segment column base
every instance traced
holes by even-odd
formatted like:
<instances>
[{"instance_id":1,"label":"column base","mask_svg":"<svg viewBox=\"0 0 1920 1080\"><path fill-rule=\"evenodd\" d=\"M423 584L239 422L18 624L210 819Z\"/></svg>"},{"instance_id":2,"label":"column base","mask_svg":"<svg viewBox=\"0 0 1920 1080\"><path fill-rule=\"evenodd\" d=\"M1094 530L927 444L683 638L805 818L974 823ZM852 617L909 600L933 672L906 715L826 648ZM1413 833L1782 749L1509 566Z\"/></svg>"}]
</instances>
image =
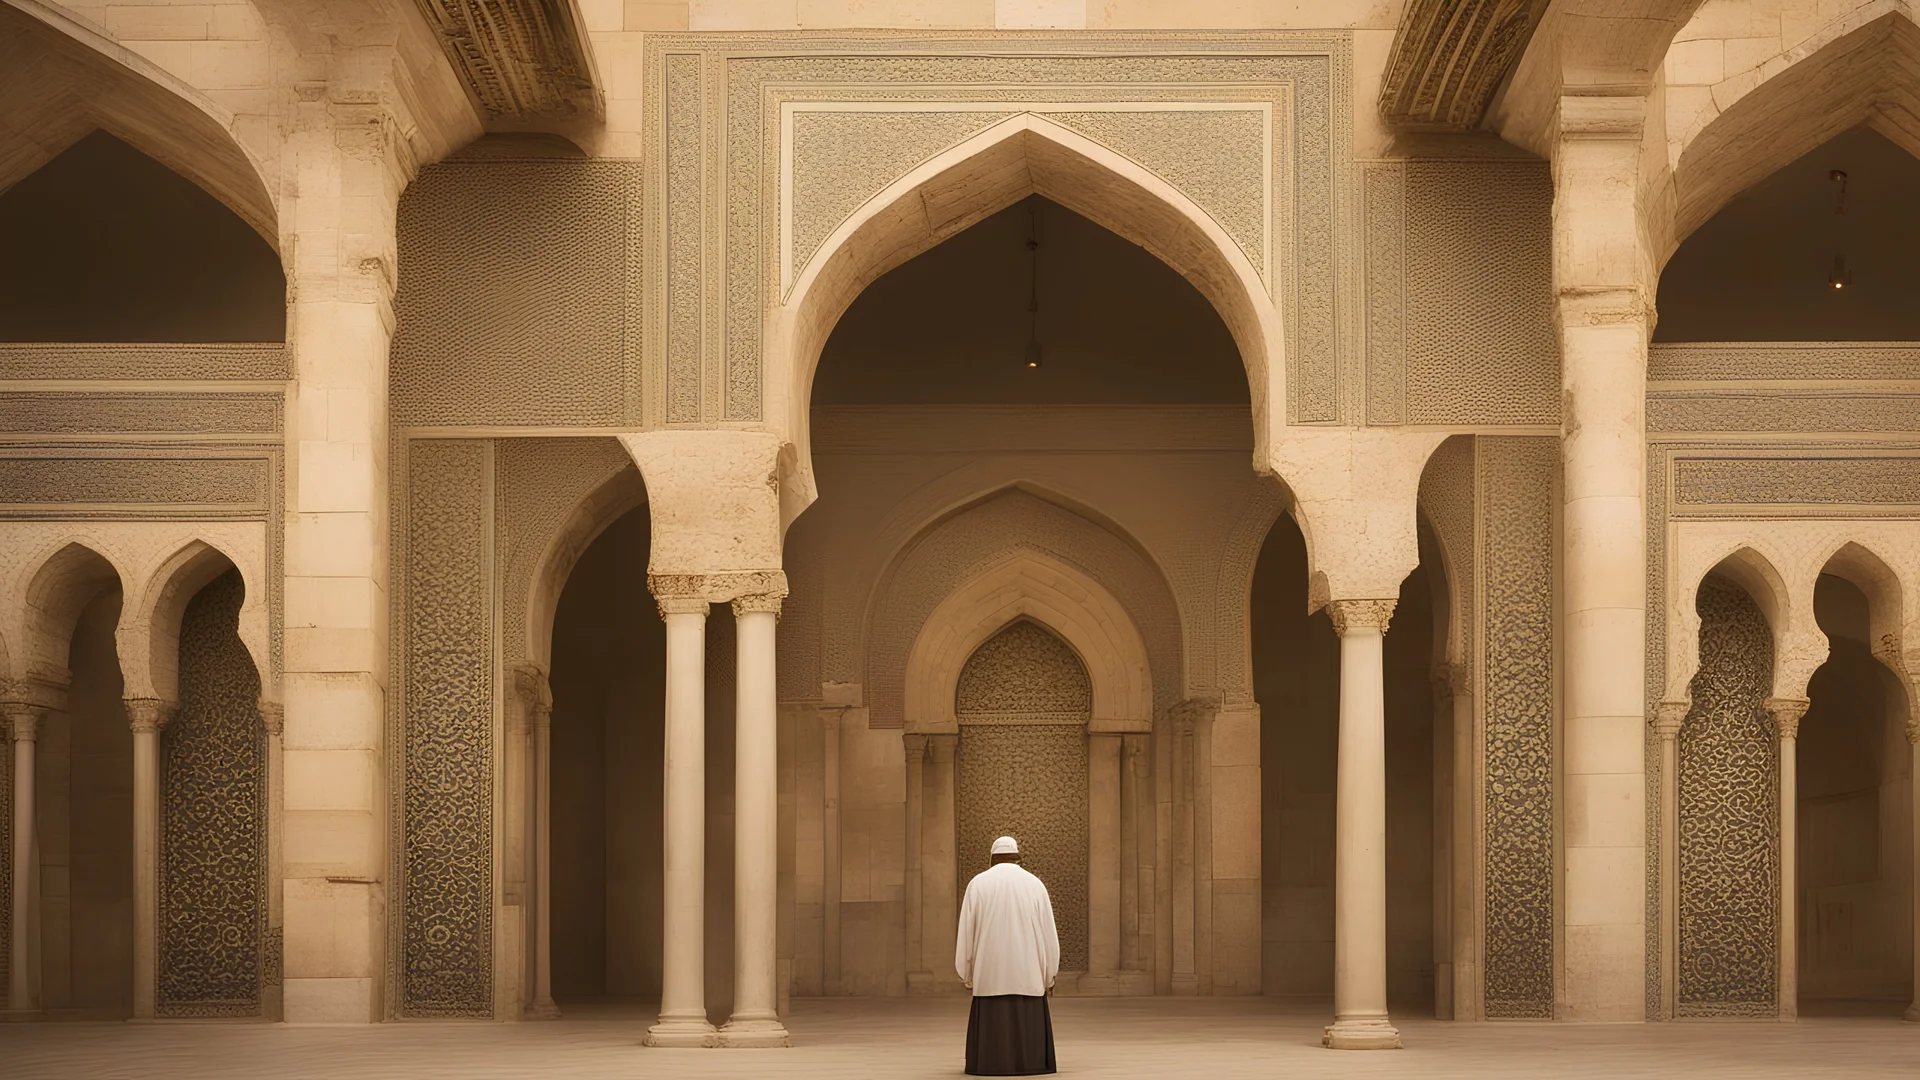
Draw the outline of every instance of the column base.
<instances>
[{"instance_id":1,"label":"column base","mask_svg":"<svg viewBox=\"0 0 1920 1080\"><path fill-rule=\"evenodd\" d=\"M1368 1050L1401 1049L1403 1045L1400 1034L1386 1017L1338 1019L1323 1031L1323 1047L1339 1050Z\"/></svg>"},{"instance_id":2,"label":"column base","mask_svg":"<svg viewBox=\"0 0 1920 1080\"><path fill-rule=\"evenodd\" d=\"M663 1018L650 1028L642 1044L646 1046L660 1048L694 1048L713 1047L718 1045L718 1034L711 1024L703 1020L683 1019L670 1020Z\"/></svg>"},{"instance_id":3,"label":"column base","mask_svg":"<svg viewBox=\"0 0 1920 1080\"><path fill-rule=\"evenodd\" d=\"M550 1001L537 1001L530 1004L523 1010L523 1019L530 1020L555 1020L560 1019L562 1015L556 1004Z\"/></svg>"},{"instance_id":4,"label":"column base","mask_svg":"<svg viewBox=\"0 0 1920 1080\"><path fill-rule=\"evenodd\" d=\"M788 1032L778 1019L757 1019L745 1020L735 1019L728 1022L717 1033L717 1045L724 1048L785 1048L791 1045Z\"/></svg>"},{"instance_id":5,"label":"column base","mask_svg":"<svg viewBox=\"0 0 1920 1080\"><path fill-rule=\"evenodd\" d=\"M43 1010L36 1008L15 1009L7 1008L0 1008L0 1023L19 1022L33 1022L43 1019Z\"/></svg>"}]
</instances>

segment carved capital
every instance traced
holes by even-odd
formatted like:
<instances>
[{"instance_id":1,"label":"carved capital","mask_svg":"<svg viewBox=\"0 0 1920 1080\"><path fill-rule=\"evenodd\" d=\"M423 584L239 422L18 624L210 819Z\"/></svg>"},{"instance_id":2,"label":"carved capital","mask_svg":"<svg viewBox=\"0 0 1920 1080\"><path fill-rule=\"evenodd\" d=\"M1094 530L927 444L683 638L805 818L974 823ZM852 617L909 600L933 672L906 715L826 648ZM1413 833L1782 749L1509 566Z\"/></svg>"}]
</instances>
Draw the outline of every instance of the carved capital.
<instances>
[{"instance_id":1,"label":"carved capital","mask_svg":"<svg viewBox=\"0 0 1920 1080\"><path fill-rule=\"evenodd\" d=\"M535 728L545 728L551 725L552 699L548 672L536 663L520 663L513 668L514 690L521 700L525 723Z\"/></svg>"},{"instance_id":2,"label":"carved capital","mask_svg":"<svg viewBox=\"0 0 1920 1080\"><path fill-rule=\"evenodd\" d=\"M661 604L664 614L668 602L722 603L749 597L784 598L789 592L786 576L781 570L764 570L698 574L648 574L648 589Z\"/></svg>"},{"instance_id":3,"label":"carved capital","mask_svg":"<svg viewBox=\"0 0 1920 1080\"><path fill-rule=\"evenodd\" d=\"M1207 697L1188 698L1175 704L1169 711L1169 717L1178 733L1185 735L1191 735L1202 716L1211 716L1219 711L1220 703L1217 699Z\"/></svg>"},{"instance_id":4,"label":"carved capital","mask_svg":"<svg viewBox=\"0 0 1920 1080\"><path fill-rule=\"evenodd\" d=\"M1387 630L1396 604L1395 599L1352 599L1329 601L1327 607L1337 634L1345 636L1351 632L1372 630L1383 633Z\"/></svg>"},{"instance_id":5,"label":"carved capital","mask_svg":"<svg viewBox=\"0 0 1920 1080\"><path fill-rule=\"evenodd\" d=\"M277 701L272 701L264 698L259 701L257 707L264 731L273 736L282 736L284 729L284 705Z\"/></svg>"},{"instance_id":6,"label":"carved capital","mask_svg":"<svg viewBox=\"0 0 1920 1080\"><path fill-rule=\"evenodd\" d=\"M931 734L926 736L928 756L935 764L950 764L955 759L958 741L958 734Z\"/></svg>"},{"instance_id":7,"label":"carved capital","mask_svg":"<svg viewBox=\"0 0 1920 1080\"><path fill-rule=\"evenodd\" d=\"M1461 663L1435 664L1432 670L1431 679L1436 696L1442 698L1470 698L1473 692L1471 670L1467 664Z\"/></svg>"},{"instance_id":8,"label":"carved capital","mask_svg":"<svg viewBox=\"0 0 1920 1080\"><path fill-rule=\"evenodd\" d=\"M158 733L173 717L174 707L157 698L129 698L124 700L131 730L136 734Z\"/></svg>"},{"instance_id":9,"label":"carved capital","mask_svg":"<svg viewBox=\"0 0 1920 1080\"><path fill-rule=\"evenodd\" d=\"M1777 736L1782 739L1796 739L1801 720L1810 707L1810 701L1803 699L1779 698L1770 698L1765 701L1764 705L1774 724Z\"/></svg>"},{"instance_id":10,"label":"carved capital","mask_svg":"<svg viewBox=\"0 0 1920 1080\"><path fill-rule=\"evenodd\" d=\"M908 733L903 736L903 745L905 760L909 766L923 762L925 757L928 735Z\"/></svg>"},{"instance_id":11,"label":"carved capital","mask_svg":"<svg viewBox=\"0 0 1920 1080\"><path fill-rule=\"evenodd\" d=\"M1648 106L1647 97L1640 95L1570 95L1561 96L1559 103L1558 122L1560 136L1575 140L1616 140L1637 146L1644 130Z\"/></svg>"},{"instance_id":12,"label":"carved capital","mask_svg":"<svg viewBox=\"0 0 1920 1080\"><path fill-rule=\"evenodd\" d=\"M772 613L777 616L780 614L784 594L772 594L763 593L743 595L733 598L731 604L736 617L752 612Z\"/></svg>"},{"instance_id":13,"label":"carved capital","mask_svg":"<svg viewBox=\"0 0 1920 1080\"><path fill-rule=\"evenodd\" d=\"M36 742L40 724L45 712L44 708L23 702L0 702L0 717L4 720L11 739L16 742Z\"/></svg>"},{"instance_id":14,"label":"carved capital","mask_svg":"<svg viewBox=\"0 0 1920 1080\"><path fill-rule=\"evenodd\" d=\"M1662 701L1656 707L1650 724L1658 736L1664 741L1671 741L1677 736L1691 707L1689 702Z\"/></svg>"}]
</instances>

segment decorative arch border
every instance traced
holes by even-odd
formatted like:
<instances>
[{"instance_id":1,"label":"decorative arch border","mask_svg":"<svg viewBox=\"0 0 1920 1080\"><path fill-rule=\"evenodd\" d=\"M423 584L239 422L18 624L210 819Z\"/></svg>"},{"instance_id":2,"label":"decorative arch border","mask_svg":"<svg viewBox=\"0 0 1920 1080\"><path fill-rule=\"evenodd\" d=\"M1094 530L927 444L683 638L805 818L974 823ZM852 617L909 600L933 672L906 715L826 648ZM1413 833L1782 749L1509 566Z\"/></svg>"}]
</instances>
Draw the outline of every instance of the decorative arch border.
<instances>
[{"instance_id":1,"label":"decorative arch border","mask_svg":"<svg viewBox=\"0 0 1920 1080\"><path fill-rule=\"evenodd\" d=\"M954 693L965 664L981 644L1018 619L1026 617L1059 635L1079 656L1088 673L1094 694L1090 732L1143 733L1152 730L1154 688L1144 639L1123 605L1101 584L1081 570L1036 551L1021 549L986 567L946 597L928 617L909 654L906 671L905 731L917 734L958 733Z\"/></svg>"}]
</instances>

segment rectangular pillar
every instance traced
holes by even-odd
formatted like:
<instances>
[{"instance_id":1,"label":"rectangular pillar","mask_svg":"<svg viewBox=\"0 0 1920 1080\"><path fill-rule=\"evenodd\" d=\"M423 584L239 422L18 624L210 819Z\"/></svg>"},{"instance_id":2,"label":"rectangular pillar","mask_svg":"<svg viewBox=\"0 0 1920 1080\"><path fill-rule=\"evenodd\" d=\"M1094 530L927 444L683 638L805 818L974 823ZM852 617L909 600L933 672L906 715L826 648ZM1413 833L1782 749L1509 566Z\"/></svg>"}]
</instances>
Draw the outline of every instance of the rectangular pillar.
<instances>
[{"instance_id":1,"label":"rectangular pillar","mask_svg":"<svg viewBox=\"0 0 1920 1080\"><path fill-rule=\"evenodd\" d=\"M1120 968L1121 922L1120 918L1121 776L1120 734L1093 733L1088 736L1089 848L1088 967L1087 978L1081 981L1082 992L1109 990L1113 974Z\"/></svg>"}]
</instances>

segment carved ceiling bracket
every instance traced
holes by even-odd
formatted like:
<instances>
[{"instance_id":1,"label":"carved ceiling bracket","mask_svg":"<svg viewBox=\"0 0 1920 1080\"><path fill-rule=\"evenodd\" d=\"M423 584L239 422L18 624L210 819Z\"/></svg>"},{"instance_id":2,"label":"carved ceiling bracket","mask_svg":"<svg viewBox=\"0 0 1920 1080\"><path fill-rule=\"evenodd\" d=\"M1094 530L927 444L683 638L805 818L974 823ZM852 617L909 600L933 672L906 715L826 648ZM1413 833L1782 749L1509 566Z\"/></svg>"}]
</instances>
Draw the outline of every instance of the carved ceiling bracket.
<instances>
[{"instance_id":1,"label":"carved ceiling bracket","mask_svg":"<svg viewBox=\"0 0 1920 1080\"><path fill-rule=\"evenodd\" d=\"M604 103L594 85L593 67L572 0L414 0L431 26L436 30L446 55L489 120L521 121L548 118L601 117Z\"/></svg>"},{"instance_id":2,"label":"carved ceiling bracket","mask_svg":"<svg viewBox=\"0 0 1920 1080\"><path fill-rule=\"evenodd\" d=\"M1398 126L1450 131L1466 131L1478 128L1497 90L1526 47L1546 6L1546 0L1410 0L1393 45L1378 104L1382 118Z\"/></svg>"}]
</instances>

